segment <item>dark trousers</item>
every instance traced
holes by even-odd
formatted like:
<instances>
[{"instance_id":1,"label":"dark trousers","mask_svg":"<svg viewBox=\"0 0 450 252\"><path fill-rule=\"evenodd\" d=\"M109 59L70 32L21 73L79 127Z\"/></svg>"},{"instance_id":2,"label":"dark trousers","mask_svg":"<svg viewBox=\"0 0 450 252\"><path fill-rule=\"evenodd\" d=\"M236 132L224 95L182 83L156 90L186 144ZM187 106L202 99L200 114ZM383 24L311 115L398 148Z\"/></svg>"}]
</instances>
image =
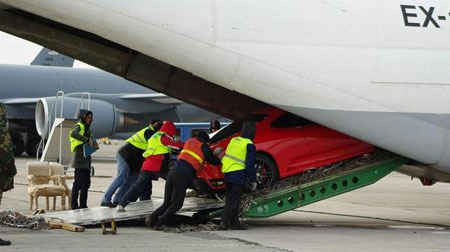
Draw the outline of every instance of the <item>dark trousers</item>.
<instances>
[{"instance_id":1,"label":"dark trousers","mask_svg":"<svg viewBox=\"0 0 450 252\"><path fill-rule=\"evenodd\" d=\"M130 202L135 201L142 195L145 190L149 191L149 195L148 199L151 199L152 189L152 178L154 177L154 173L153 172L145 171L141 171L138 176L137 180L136 181L128 190L124 195L120 201L119 204L124 207L126 207Z\"/></svg>"},{"instance_id":2,"label":"dark trousers","mask_svg":"<svg viewBox=\"0 0 450 252\"><path fill-rule=\"evenodd\" d=\"M91 180L90 173L90 169L75 169L74 176L74 180L72 188L72 198L71 207L72 209L87 208L88 189L90 188ZM79 204L78 201L78 196L79 198Z\"/></svg>"},{"instance_id":3,"label":"dark trousers","mask_svg":"<svg viewBox=\"0 0 450 252\"><path fill-rule=\"evenodd\" d=\"M239 222L239 209L241 198L241 197L243 193L244 186L238 184L226 183L226 200L224 208L221 217L221 222L223 222L231 226L237 225Z\"/></svg>"},{"instance_id":4,"label":"dark trousers","mask_svg":"<svg viewBox=\"0 0 450 252\"><path fill-rule=\"evenodd\" d=\"M164 197L164 201L162 205L151 214L151 219L156 221L159 218L158 224L163 224L182 207L184 202L186 191L190 183L189 179L184 172L176 170L170 170L167 176L165 186Z\"/></svg>"},{"instance_id":5,"label":"dark trousers","mask_svg":"<svg viewBox=\"0 0 450 252\"><path fill-rule=\"evenodd\" d=\"M141 194L138 198L141 201L147 200L151 200L152 190L152 179L148 181L147 181Z\"/></svg>"}]
</instances>

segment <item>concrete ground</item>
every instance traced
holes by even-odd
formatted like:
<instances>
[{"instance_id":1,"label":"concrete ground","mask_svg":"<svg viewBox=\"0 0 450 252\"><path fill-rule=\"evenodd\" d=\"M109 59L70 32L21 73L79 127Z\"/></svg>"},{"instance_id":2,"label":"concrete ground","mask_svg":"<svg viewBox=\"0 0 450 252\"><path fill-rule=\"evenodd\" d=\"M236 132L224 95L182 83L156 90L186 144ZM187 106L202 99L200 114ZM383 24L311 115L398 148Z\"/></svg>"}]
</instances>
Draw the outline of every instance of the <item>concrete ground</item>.
<instances>
[{"instance_id":1,"label":"concrete ground","mask_svg":"<svg viewBox=\"0 0 450 252\"><path fill-rule=\"evenodd\" d=\"M450 244L450 184L437 184L430 187L423 187L417 179L412 180L404 175L392 173L374 185L266 219L248 219L249 229L245 231L204 231L177 233L155 231L147 228L140 222L118 223L117 235L103 235L99 226L89 226L82 232L73 232L59 229L41 230L31 230L0 225L0 238L11 241L13 245L1 247L1 251L127 251L275 251L421 251L448 251ZM95 175L92 179L92 185L89 193L88 206L99 206L103 194L116 172L115 152L121 143L113 140L111 145L101 145L99 151L94 154ZM4 193L0 209L10 209L19 213L31 214L27 192L26 169L26 162L35 160L32 158L22 157L16 159L18 174L15 179L16 188L9 192ZM153 197L162 197L164 181L158 181L154 186ZM44 208L45 200L41 200L41 207Z\"/></svg>"}]
</instances>

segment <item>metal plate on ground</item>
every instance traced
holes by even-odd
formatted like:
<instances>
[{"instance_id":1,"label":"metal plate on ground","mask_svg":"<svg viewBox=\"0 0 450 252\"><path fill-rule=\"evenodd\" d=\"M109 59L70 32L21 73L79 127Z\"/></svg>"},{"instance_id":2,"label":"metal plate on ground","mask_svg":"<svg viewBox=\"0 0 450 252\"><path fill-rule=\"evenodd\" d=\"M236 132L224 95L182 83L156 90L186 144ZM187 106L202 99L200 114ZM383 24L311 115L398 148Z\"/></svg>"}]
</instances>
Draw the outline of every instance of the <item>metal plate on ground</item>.
<instances>
[{"instance_id":1,"label":"metal plate on ground","mask_svg":"<svg viewBox=\"0 0 450 252\"><path fill-rule=\"evenodd\" d=\"M70 223L76 225L91 225L98 224L105 220L125 221L126 220L142 219L148 216L158 208L163 203L163 199L154 199L149 201L135 202L131 203L125 208L126 212L118 212L116 208L102 207L96 207L83 209L71 210L55 212L51 212L39 215L45 218L62 220L65 223ZM225 204L214 199L187 197L184 202L183 207L177 212L193 212L210 209L215 209L223 207Z\"/></svg>"}]
</instances>

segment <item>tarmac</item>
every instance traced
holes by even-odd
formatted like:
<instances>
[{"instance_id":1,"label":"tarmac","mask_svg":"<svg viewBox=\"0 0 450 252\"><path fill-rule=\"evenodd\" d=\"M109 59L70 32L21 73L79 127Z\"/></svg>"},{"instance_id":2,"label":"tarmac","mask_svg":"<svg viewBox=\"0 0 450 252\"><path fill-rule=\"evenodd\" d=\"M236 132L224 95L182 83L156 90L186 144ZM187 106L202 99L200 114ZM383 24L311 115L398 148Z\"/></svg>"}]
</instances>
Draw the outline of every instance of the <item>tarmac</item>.
<instances>
[{"instance_id":1,"label":"tarmac","mask_svg":"<svg viewBox=\"0 0 450 252\"><path fill-rule=\"evenodd\" d=\"M0 238L11 241L13 245L0 247L1 251L108 251L237 251L253 252L258 251L402 251L408 252L421 251L448 251L450 247L450 184L439 183L432 186L422 186L419 180L394 172L373 185L269 218L257 219L245 219L250 229L243 231L234 230L222 231L197 231L177 233L157 231L148 228L140 221L117 223L117 235L103 234L99 225L86 226L84 232L74 232L61 229L52 229L36 230L0 225ZM104 192L116 174L115 152L122 142L113 140L111 145L100 145L100 150L93 155L95 172L89 193L88 206L99 206ZM0 209L31 215L34 211L29 209L29 199L27 194L26 163L36 159L28 157L15 158L18 172L15 178L15 189L4 193ZM153 198L161 198L163 194L164 180L159 180L154 185ZM46 200L40 200L43 209ZM61 210L58 202L56 212Z\"/></svg>"}]
</instances>

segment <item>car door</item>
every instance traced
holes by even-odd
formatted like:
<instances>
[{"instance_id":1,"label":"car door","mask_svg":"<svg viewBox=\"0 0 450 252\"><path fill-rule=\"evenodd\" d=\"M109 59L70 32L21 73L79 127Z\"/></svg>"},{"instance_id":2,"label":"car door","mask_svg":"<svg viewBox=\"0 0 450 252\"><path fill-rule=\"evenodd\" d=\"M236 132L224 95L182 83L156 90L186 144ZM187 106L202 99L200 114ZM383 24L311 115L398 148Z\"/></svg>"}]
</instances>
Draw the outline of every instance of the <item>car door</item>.
<instances>
[{"instance_id":1,"label":"car door","mask_svg":"<svg viewBox=\"0 0 450 252\"><path fill-rule=\"evenodd\" d=\"M305 138L305 129L312 123L305 119L289 113L283 112L274 119L266 122L259 122L269 124L271 125L258 125L258 130L255 140L258 152L262 152L270 154L275 160L278 167L280 178L284 178L290 176L301 173L305 170L313 168L317 162L316 158L311 153L310 148ZM265 129L262 133L260 129Z\"/></svg>"},{"instance_id":2,"label":"car door","mask_svg":"<svg viewBox=\"0 0 450 252\"><path fill-rule=\"evenodd\" d=\"M305 138L311 150L312 154L318 162L317 165L320 166L326 165L366 153L372 151L373 147L366 143L344 134L326 127L319 125L304 130Z\"/></svg>"}]
</instances>

